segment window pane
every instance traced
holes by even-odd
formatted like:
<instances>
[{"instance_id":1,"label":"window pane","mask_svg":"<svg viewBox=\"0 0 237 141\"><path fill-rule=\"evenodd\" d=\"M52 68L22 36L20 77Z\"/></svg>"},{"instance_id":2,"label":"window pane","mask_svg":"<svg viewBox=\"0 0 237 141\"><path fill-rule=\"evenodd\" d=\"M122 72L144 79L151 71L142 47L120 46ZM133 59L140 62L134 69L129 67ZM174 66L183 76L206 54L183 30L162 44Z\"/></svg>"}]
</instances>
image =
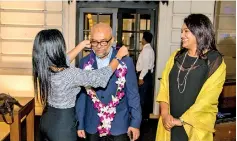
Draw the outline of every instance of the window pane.
<instances>
[{"instance_id":1,"label":"window pane","mask_svg":"<svg viewBox=\"0 0 237 141\"><path fill-rule=\"evenodd\" d=\"M89 31L84 31L83 34L83 38L84 36L83 40L90 40L91 38L91 32ZM82 56L84 57L88 55L90 53L90 49L85 48L82 52Z\"/></svg>"},{"instance_id":2,"label":"window pane","mask_svg":"<svg viewBox=\"0 0 237 141\"><path fill-rule=\"evenodd\" d=\"M122 36L122 41L125 46L129 47L129 49L134 49L135 47L135 41L134 34L132 33L123 33Z\"/></svg>"},{"instance_id":3,"label":"window pane","mask_svg":"<svg viewBox=\"0 0 237 141\"><path fill-rule=\"evenodd\" d=\"M99 22L102 22L107 24L111 26L113 25L111 25L112 15L104 14L100 14L99 17Z\"/></svg>"},{"instance_id":4,"label":"window pane","mask_svg":"<svg viewBox=\"0 0 237 141\"><path fill-rule=\"evenodd\" d=\"M84 22L85 20L84 26L84 30L90 30L92 26L96 24L97 22L97 13L85 13L84 16Z\"/></svg>"},{"instance_id":5,"label":"window pane","mask_svg":"<svg viewBox=\"0 0 237 141\"><path fill-rule=\"evenodd\" d=\"M136 14L123 13L122 15L123 23L123 30L133 31L137 30L135 28L135 20Z\"/></svg>"},{"instance_id":6,"label":"window pane","mask_svg":"<svg viewBox=\"0 0 237 141\"><path fill-rule=\"evenodd\" d=\"M133 60L134 62L136 59L135 54L135 50L129 50L129 58L130 56Z\"/></svg>"},{"instance_id":7,"label":"window pane","mask_svg":"<svg viewBox=\"0 0 237 141\"><path fill-rule=\"evenodd\" d=\"M150 15L146 14L141 14L140 17L140 30L150 30Z\"/></svg>"},{"instance_id":8,"label":"window pane","mask_svg":"<svg viewBox=\"0 0 237 141\"><path fill-rule=\"evenodd\" d=\"M135 22L134 21L136 20L132 19L123 19L123 30L134 31L135 31Z\"/></svg>"},{"instance_id":9,"label":"window pane","mask_svg":"<svg viewBox=\"0 0 237 141\"><path fill-rule=\"evenodd\" d=\"M140 30L146 30L146 20L145 19L141 19L140 22Z\"/></svg>"},{"instance_id":10,"label":"window pane","mask_svg":"<svg viewBox=\"0 0 237 141\"><path fill-rule=\"evenodd\" d=\"M139 42L138 50L142 50L142 41L143 33L140 33L139 39L140 37Z\"/></svg>"},{"instance_id":11,"label":"window pane","mask_svg":"<svg viewBox=\"0 0 237 141\"><path fill-rule=\"evenodd\" d=\"M83 40L90 40L91 39L91 35L90 31L84 31L83 36L84 37Z\"/></svg>"},{"instance_id":12,"label":"window pane","mask_svg":"<svg viewBox=\"0 0 237 141\"><path fill-rule=\"evenodd\" d=\"M147 30L150 30L150 20L147 20Z\"/></svg>"}]
</instances>

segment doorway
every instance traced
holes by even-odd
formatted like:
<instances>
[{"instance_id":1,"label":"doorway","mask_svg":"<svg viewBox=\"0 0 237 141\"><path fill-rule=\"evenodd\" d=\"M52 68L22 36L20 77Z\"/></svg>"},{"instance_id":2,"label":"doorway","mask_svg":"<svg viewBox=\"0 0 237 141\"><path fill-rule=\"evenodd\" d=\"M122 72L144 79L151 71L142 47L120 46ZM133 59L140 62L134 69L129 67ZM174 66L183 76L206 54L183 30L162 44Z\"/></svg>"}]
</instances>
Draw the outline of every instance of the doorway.
<instances>
[{"instance_id":1,"label":"doorway","mask_svg":"<svg viewBox=\"0 0 237 141\"><path fill-rule=\"evenodd\" d=\"M157 31L158 23L158 13L159 1L99 1L77 1L77 15L76 32L77 30L76 37L76 44L85 39L90 39L90 31L91 27L96 23L103 22L108 23L112 27L113 33L114 38L115 36L115 41L113 46L119 48L123 44L129 48L129 55L133 60L135 66L138 58L138 56L141 50L141 45L142 35L144 31L150 31L153 35L153 39L151 45L156 53L156 46L158 29ZM90 52L90 50L84 50L83 53L80 53L77 58L76 65L79 66L79 60ZM153 85L155 85L155 75L153 75ZM152 92L152 94L154 90L154 86ZM151 100L151 105L153 102Z\"/></svg>"},{"instance_id":2,"label":"doorway","mask_svg":"<svg viewBox=\"0 0 237 141\"><path fill-rule=\"evenodd\" d=\"M81 41L86 39L90 39L90 30L93 25L100 22L108 23L112 27L113 33L114 38L115 36L115 41L113 46L119 48L122 44L128 47L130 56L133 60L135 65L138 58L138 56L141 50L141 46L142 34L145 31L150 31L153 35L153 40L151 44L155 52L156 48L155 46L156 40L156 32L157 34L155 23L157 19L157 14L156 16L158 5L157 3L131 2L112 2L108 3L98 2L79 2L78 4L77 13L78 17L77 22L77 44ZM78 55L78 59L77 64L81 58L86 56L90 50L85 50Z\"/></svg>"}]
</instances>

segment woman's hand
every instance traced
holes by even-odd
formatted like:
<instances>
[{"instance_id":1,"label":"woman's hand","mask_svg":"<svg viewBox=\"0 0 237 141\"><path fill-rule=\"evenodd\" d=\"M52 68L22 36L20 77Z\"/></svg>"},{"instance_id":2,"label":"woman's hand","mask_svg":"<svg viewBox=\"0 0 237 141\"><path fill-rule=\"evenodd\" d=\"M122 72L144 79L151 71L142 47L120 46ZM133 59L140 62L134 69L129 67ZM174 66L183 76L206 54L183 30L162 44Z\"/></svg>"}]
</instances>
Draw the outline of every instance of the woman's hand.
<instances>
[{"instance_id":1,"label":"woman's hand","mask_svg":"<svg viewBox=\"0 0 237 141\"><path fill-rule=\"evenodd\" d=\"M77 45L83 48L91 48L90 40L84 40Z\"/></svg>"},{"instance_id":2,"label":"woman's hand","mask_svg":"<svg viewBox=\"0 0 237 141\"><path fill-rule=\"evenodd\" d=\"M128 48L126 46L122 46L119 50L116 56L117 58L122 59L122 57L126 56L127 54L128 56Z\"/></svg>"},{"instance_id":3,"label":"woman's hand","mask_svg":"<svg viewBox=\"0 0 237 141\"><path fill-rule=\"evenodd\" d=\"M171 128L175 126L174 120L175 120L172 115L168 114L164 115L162 117L163 126L164 126L166 130L170 131Z\"/></svg>"},{"instance_id":4,"label":"woman's hand","mask_svg":"<svg viewBox=\"0 0 237 141\"><path fill-rule=\"evenodd\" d=\"M178 119L174 118L174 122L175 126L182 126L183 125L180 119Z\"/></svg>"},{"instance_id":5,"label":"woman's hand","mask_svg":"<svg viewBox=\"0 0 237 141\"><path fill-rule=\"evenodd\" d=\"M89 40L85 40L81 42L74 48L69 52L67 54L70 60L70 62L72 62L78 54L80 51L81 53L81 49L82 51L85 47L90 48L91 46L90 41Z\"/></svg>"}]
</instances>

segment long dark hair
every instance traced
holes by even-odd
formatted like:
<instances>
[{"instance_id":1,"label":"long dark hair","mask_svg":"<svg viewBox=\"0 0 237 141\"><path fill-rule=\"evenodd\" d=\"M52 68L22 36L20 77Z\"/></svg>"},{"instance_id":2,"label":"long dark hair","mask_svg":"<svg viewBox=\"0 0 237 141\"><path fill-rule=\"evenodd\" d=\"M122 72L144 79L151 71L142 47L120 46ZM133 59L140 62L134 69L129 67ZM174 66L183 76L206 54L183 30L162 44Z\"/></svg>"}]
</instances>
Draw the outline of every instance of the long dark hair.
<instances>
[{"instance_id":1,"label":"long dark hair","mask_svg":"<svg viewBox=\"0 0 237 141\"><path fill-rule=\"evenodd\" d=\"M53 66L59 68L68 68L68 66L66 62L66 48L65 41L62 34L59 30L55 29L49 29L47 30L43 30L38 33L35 38L33 47L32 58L33 72L34 90L37 97L37 99L40 94L41 103L46 104L48 95L49 94L51 89L50 80L50 76L51 72L49 68L49 67ZM38 92L39 89L39 94Z\"/></svg>"},{"instance_id":2,"label":"long dark hair","mask_svg":"<svg viewBox=\"0 0 237 141\"><path fill-rule=\"evenodd\" d=\"M207 57L204 51L217 50L216 45L215 39L215 35L212 23L208 17L202 14L190 14L189 16L184 19L184 23L195 37L196 37L197 45L197 55L202 59L207 59ZM176 57L178 57L182 54L187 51L187 49L182 47L182 45L181 44L181 49L176 55Z\"/></svg>"}]
</instances>

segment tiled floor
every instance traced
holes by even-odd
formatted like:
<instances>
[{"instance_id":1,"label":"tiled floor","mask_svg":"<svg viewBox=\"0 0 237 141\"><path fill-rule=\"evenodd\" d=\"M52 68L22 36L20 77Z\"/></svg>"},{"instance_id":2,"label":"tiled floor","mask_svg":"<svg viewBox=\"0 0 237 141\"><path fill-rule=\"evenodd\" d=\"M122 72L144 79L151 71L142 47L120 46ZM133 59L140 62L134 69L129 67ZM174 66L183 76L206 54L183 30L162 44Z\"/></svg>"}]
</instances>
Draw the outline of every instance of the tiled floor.
<instances>
[{"instance_id":1,"label":"tiled floor","mask_svg":"<svg viewBox=\"0 0 237 141\"><path fill-rule=\"evenodd\" d=\"M157 124L157 120L148 120L150 121L143 122L141 126L141 135L138 141L154 141L155 139ZM39 115L38 117L37 115L35 118L35 141L39 141L38 127L40 119ZM22 136L21 134L22 141L26 141L26 128L25 128L26 126L24 121L22 124ZM8 138L3 141L10 141L9 137L6 137Z\"/></svg>"}]
</instances>

